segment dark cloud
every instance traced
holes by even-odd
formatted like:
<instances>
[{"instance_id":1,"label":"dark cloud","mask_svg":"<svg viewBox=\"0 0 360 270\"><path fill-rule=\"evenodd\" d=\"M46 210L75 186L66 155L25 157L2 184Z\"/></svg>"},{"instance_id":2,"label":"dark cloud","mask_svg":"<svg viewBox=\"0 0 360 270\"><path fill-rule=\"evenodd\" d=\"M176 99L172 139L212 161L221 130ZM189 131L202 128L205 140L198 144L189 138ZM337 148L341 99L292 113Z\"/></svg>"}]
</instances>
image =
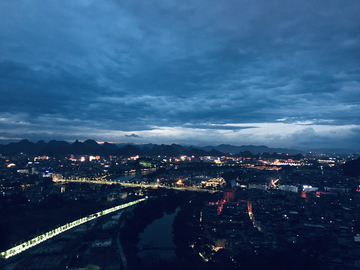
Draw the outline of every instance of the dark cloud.
<instances>
[{"instance_id":1,"label":"dark cloud","mask_svg":"<svg viewBox=\"0 0 360 270\"><path fill-rule=\"evenodd\" d=\"M303 141L327 145L333 140L357 146L351 130L360 126L360 26L357 19L360 12L360 4L357 0L341 2L335 0L295 1L276 0L272 1L257 0L253 1L180 1L149 0L141 4L129 1L60 1L42 2L36 1L0 2L0 9L0 131L14 134L15 138L27 135L79 139L86 132L102 141L119 141L130 134L139 134L140 138L159 139L159 135L152 137L157 131L167 129L168 135L173 128L187 129L189 143L200 141L195 129L217 130L225 142L236 143L240 142L231 134L220 133L225 130L239 132L238 138L252 138L247 131L259 132L255 127L263 123L277 124L279 118L289 125L302 123L315 130L315 135L308 132L301 135L309 139ZM270 140L274 147L285 143L296 146L300 142L296 136L284 138L278 131L269 129L268 133L253 133L260 143L265 144ZM335 131L342 125L349 137L345 138L338 135L320 138L314 125L333 126ZM160 138L177 141L184 140L184 136L172 134ZM203 141L212 141L212 136L204 134Z\"/></svg>"},{"instance_id":2,"label":"dark cloud","mask_svg":"<svg viewBox=\"0 0 360 270\"><path fill-rule=\"evenodd\" d=\"M125 135L125 137L132 138L139 138L141 137L137 135L133 133L134 134L129 135Z\"/></svg>"}]
</instances>

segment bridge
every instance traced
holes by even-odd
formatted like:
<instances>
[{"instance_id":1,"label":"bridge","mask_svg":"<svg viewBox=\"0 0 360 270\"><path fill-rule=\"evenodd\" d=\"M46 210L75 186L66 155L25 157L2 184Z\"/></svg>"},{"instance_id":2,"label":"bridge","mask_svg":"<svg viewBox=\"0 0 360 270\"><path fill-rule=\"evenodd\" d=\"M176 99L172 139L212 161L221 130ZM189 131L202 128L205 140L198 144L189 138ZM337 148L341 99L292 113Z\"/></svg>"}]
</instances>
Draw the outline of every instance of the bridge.
<instances>
[{"instance_id":1,"label":"bridge","mask_svg":"<svg viewBox=\"0 0 360 270\"><path fill-rule=\"evenodd\" d=\"M213 190L194 187L174 187L164 186L157 184L144 184L128 183L113 181L86 180L68 179L57 179L57 180L53 182L59 183L63 182L65 183L69 182L70 184L71 182L78 183L84 183L101 184L105 184L110 185L117 184L126 187L130 187L151 188L162 188L178 190L185 190L189 191L206 192L213 193L217 192L217 190Z\"/></svg>"}]
</instances>

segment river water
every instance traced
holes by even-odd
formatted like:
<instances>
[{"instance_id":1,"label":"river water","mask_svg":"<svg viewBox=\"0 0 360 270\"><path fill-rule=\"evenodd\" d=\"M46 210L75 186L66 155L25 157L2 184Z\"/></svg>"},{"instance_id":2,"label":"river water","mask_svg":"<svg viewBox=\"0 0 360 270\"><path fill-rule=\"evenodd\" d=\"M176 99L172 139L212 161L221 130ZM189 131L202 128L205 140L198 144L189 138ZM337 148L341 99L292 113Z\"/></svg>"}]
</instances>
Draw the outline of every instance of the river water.
<instances>
[{"instance_id":1,"label":"river water","mask_svg":"<svg viewBox=\"0 0 360 270\"><path fill-rule=\"evenodd\" d=\"M111 181L121 182L124 182L141 181L143 177L144 176L156 170L154 169L153 169L146 171L142 171L141 173L137 173L135 172L124 175L121 176Z\"/></svg>"},{"instance_id":2,"label":"river water","mask_svg":"<svg viewBox=\"0 0 360 270\"><path fill-rule=\"evenodd\" d=\"M160 259L170 259L176 257L175 250L175 245L173 241L173 229L172 225L174 221L175 216L179 210L178 207L175 212L171 214L166 214L161 218L156 220L145 228L144 232L140 234L140 240L138 245L139 251L138 256L142 259L151 260ZM153 248L155 249L146 250L147 247ZM159 248L168 248L168 250L164 249Z\"/></svg>"}]
</instances>

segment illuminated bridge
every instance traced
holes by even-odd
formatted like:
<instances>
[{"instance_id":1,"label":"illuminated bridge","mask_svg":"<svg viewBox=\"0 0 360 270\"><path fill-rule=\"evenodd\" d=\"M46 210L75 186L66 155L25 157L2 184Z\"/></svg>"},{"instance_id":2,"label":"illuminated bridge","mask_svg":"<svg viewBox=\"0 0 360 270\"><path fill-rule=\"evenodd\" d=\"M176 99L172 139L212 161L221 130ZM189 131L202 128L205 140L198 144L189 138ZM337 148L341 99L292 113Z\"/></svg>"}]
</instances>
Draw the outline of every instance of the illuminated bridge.
<instances>
[{"instance_id":1,"label":"illuminated bridge","mask_svg":"<svg viewBox=\"0 0 360 270\"><path fill-rule=\"evenodd\" d=\"M110 185L117 184L126 187L130 187L151 188L162 188L178 190L196 191L201 192L205 192L214 193L218 191L218 190L205 189L201 188L193 187L174 187L164 186L156 184L144 184L128 183L112 181L108 181L88 180L84 180L64 179L57 179L57 180L53 182L59 183L64 182L88 183L97 184L105 184Z\"/></svg>"},{"instance_id":2,"label":"illuminated bridge","mask_svg":"<svg viewBox=\"0 0 360 270\"><path fill-rule=\"evenodd\" d=\"M55 229L38 236L12 248L0 253L0 258L6 259L19 253L51 238L57 235L74 227L87 222L96 218L107 214L136 204L146 200L146 197L141 199L137 200L120 205L95 213L83 218L74 221L66 224Z\"/></svg>"}]
</instances>

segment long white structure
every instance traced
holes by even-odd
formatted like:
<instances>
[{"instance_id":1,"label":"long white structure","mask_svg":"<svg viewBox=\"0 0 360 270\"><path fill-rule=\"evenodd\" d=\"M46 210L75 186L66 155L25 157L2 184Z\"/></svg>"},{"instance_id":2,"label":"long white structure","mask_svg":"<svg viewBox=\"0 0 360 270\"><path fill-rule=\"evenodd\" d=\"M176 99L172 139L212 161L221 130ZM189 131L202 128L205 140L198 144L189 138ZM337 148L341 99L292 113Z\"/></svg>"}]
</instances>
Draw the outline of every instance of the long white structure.
<instances>
[{"instance_id":1,"label":"long white structure","mask_svg":"<svg viewBox=\"0 0 360 270\"><path fill-rule=\"evenodd\" d=\"M38 244L59 234L74 227L99 217L118 210L131 206L146 200L148 198L144 198L137 200L120 205L98 212L85 217L66 224L48 232L38 236L28 241L16 246L1 253L0 257L6 259L19 253Z\"/></svg>"},{"instance_id":2,"label":"long white structure","mask_svg":"<svg viewBox=\"0 0 360 270\"><path fill-rule=\"evenodd\" d=\"M298 193L298 188L297 186L287 185L279 185L278 189L286 191L295 192L293 193Z\"/></svg>"}]
</instances>

